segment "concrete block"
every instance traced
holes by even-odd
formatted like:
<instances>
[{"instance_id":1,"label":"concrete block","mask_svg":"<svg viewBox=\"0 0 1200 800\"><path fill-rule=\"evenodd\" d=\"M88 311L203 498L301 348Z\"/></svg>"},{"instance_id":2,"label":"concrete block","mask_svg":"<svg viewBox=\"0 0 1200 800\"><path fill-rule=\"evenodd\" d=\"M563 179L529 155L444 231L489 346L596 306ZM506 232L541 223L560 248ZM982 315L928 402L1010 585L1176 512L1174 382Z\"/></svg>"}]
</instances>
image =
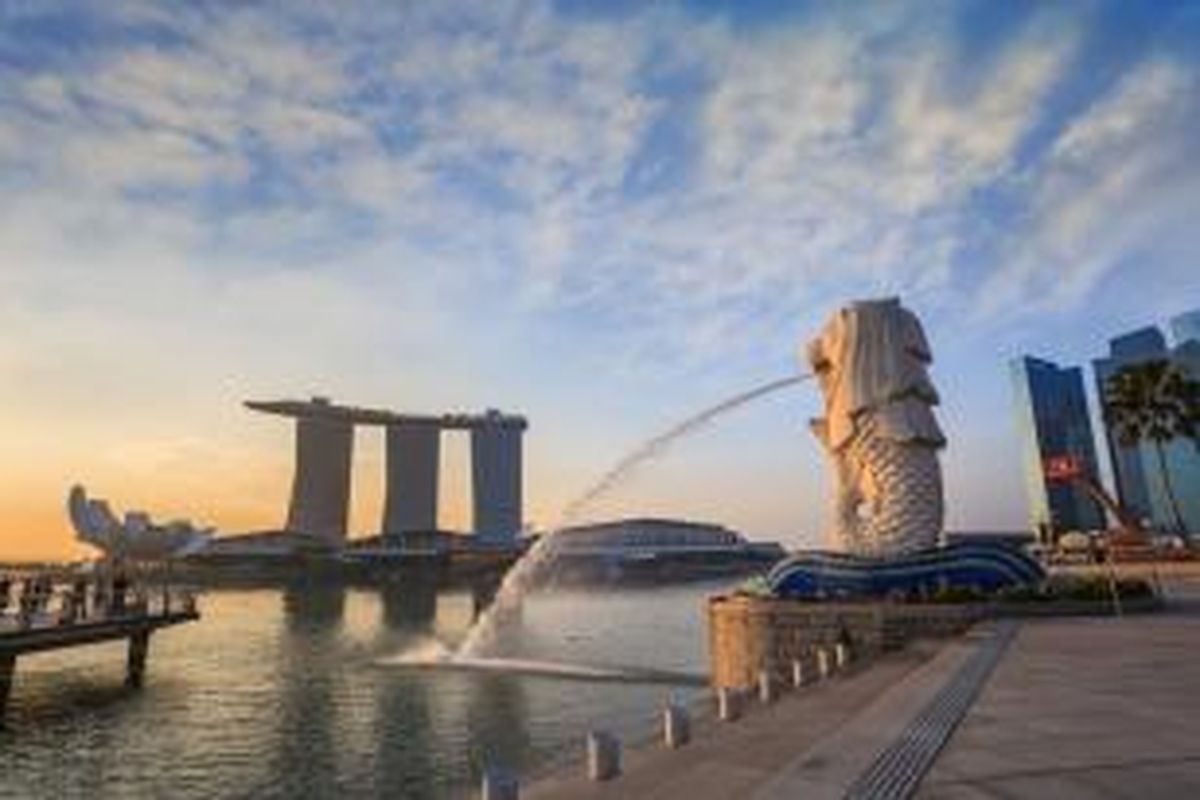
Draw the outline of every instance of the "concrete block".
<instances>
[{"instance_id":1,"label":"concrete block","mask_svg":"<svg viewBox=\"0 0 1200 800\"><path fill-rule=\"evenodd\" d=\"M803 663L801 659L794 659L791 663L791 678L793 688L799 688L803 686L806 678L806 672Z\"/></svg>"},{"instance_id":2,"label":"concrete block","mask_svg":"<svg viewBox=\"0 0 1200 800\"><path fill-rule=\"evenodd\" d=\"M678 704L670 703L663 709L663 727L664 743L668 748L675 749L684 745L690 741L690 716L686 708Z\"/></svg>"},{"instance_id":3,"label":"concrete block","mask_svg":"<svg viewBox=\"0 0 1200 800\"><path fill-rule=\"evenodd\" d=\"M729 687L718 687L717 692L718 719L725 722L733 722L740 718L741 712L741 694L736 690Z\"/></svg>"},{"instance_id":4,"label":"concrete block","mask_svg":"<svg viewBox=\"0 0 1200 800\"><path fill-rule=\"evenodd\" d=\"M773 674L769 669L763 669L759 671L757 683L759 700L765 704L773 703L778 697L778 686Z\"/></svg>"},{"instance_id":5,"label":"concrete block","mask_svg":"<svg viewBox=\"0 0 1200 800\"><path fill-rule=\"evenodd\" d=\"M481 800L519 800L519 782L514 774L506 769L494 765L486 768L482 777L481 792Z\"/></svg>"},{"instance_id":6,"label":"concrete block","mask_svg":"<svg viewBox=\"0 0 1200 800\"><path fill-rule=\"evenodd\" d=\"M827 647L822 646L816 649L817 674L819 678L823 680L830 676L832 669L832 660L830 652Z\"/></svg>"},{"instance_id":7,"label":"concrete block","mask_svg":"<svg viewBox=\"0 0 1200 800\"><path fill-rule=\"evenodd\" d=\"M621 771L621 748L620 741L613 735L603 731L590 731L587 736L587 766L589 779L593 781L605 781L613 779L619 776Z\"/></svg>"}]
</instances>

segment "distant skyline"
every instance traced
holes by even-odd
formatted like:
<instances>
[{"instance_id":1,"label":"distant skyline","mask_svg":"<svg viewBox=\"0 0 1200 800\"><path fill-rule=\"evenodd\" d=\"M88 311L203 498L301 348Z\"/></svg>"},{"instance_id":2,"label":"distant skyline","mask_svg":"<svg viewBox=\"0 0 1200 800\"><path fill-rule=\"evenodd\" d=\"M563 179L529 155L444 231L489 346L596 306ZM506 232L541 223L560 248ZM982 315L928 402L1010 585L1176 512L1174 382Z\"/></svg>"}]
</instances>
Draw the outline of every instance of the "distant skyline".
<instances>
[{"instance_id":1,"label":"distant skyline","mask_svg":"<svg viewBox=\"0 0 1200 800\"><path fill-rule=\"evenodd\" d=\"M1115 335L1200 306L1200 2L1038 2L456 2L0 2L0 558L77 556L62 505L74 481L114 503L240 530L280 526L286 510L292 443L290 426L243 410L244 398L326 395L342 402L422 413L497 408L526 415L526 518L542 525L639 441L712 402L798 370L797 348L836 306L855 298L898 293L923 319L935 354L934 378L941 391L950 528L1024 528L1028 519L1006 362L1026 352L1064 364L1089 364ZM791 545L815 542L825 520L825 464L804 423L818 405L811 385L762 400L682 444L596 510L598 515L677 516L720 523ZM352 530L370 534L379 519L381 441L360 435ZM446 439L445 525L466 527L466 443Z\"/></svg>"}]
</instances>

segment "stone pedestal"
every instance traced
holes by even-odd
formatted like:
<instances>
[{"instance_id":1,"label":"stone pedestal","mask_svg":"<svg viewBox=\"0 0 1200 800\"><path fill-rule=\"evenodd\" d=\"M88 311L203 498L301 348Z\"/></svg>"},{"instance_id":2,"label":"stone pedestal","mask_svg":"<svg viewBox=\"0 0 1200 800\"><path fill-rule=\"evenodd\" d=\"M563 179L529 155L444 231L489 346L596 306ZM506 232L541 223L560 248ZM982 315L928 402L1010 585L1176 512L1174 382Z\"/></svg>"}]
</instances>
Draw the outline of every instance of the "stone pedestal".
<instances>
[{"instance_id":1,"label":"stone pedestal","mask_svg":"<svg viewBox=\"0 0 1200 800\"><path fill-rule=\"evenodd\" d=\"M835 668L835 648L840 642L846 649L843 658L865 659L899 647L914 637L955 635L983 616L985 609L972 605L948 605L875 602L819 602L743 596L713 597L709 602L709 623L711 674L714 686L756 691L761 670L767 669L779 683L794 681L793 662L802 661L820 671L814 655L822 648L828 648L829 670Z\"/></svg>"}]
</instances>

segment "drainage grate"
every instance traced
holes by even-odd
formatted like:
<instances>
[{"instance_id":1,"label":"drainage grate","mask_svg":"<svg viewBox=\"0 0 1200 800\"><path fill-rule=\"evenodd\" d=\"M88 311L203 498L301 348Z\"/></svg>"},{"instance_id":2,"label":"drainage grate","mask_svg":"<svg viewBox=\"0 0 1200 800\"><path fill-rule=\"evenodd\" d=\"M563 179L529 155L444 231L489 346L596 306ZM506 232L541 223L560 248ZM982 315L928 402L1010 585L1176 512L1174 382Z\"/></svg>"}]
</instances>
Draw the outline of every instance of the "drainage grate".
<instances>
[{"instance_id":1,"label":"drainage grate","mask_svg":"<svg viewBox=\"0 0 1200 800\"><path fill-rule=\"evenodd\" d=\"M898 737L846 791L846 800L899 800L911 796L958 724L963 718L1017 630L1018 624L1012 620L998 623L993 636L978 649Z\"/></svg>"}]
</instances>

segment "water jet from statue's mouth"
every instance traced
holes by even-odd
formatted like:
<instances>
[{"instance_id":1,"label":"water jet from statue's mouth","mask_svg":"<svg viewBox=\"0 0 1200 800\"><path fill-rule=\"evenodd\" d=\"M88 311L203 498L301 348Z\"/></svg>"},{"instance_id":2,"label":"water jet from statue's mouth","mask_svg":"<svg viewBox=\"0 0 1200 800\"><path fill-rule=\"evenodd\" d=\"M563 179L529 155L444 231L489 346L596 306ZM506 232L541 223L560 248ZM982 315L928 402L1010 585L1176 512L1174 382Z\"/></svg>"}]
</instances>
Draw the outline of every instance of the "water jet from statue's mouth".
<instances>
[{"instance_id":1,"label":"water jet from statue's mouth","mask_svg":"<svg viewBox=\"0 0 1200 800\"><path fill-rule=\"evenodd\" d=\"M812 374L802 373L771 381L738 394L689 417L638 446L606 472L589 488L565 507L561 521L552 531L542 535L534 544L506 573L492 603L471 628L457 652L464 657L478 657L492 650L501 622L518 608L524 595L539 581L555 561L554 532L575 520L592 503L616 489L631 477L639 467L661 456L677 441L704 428L715 419L752 401L810 379Z\"/></svg>"}]
</instances>

